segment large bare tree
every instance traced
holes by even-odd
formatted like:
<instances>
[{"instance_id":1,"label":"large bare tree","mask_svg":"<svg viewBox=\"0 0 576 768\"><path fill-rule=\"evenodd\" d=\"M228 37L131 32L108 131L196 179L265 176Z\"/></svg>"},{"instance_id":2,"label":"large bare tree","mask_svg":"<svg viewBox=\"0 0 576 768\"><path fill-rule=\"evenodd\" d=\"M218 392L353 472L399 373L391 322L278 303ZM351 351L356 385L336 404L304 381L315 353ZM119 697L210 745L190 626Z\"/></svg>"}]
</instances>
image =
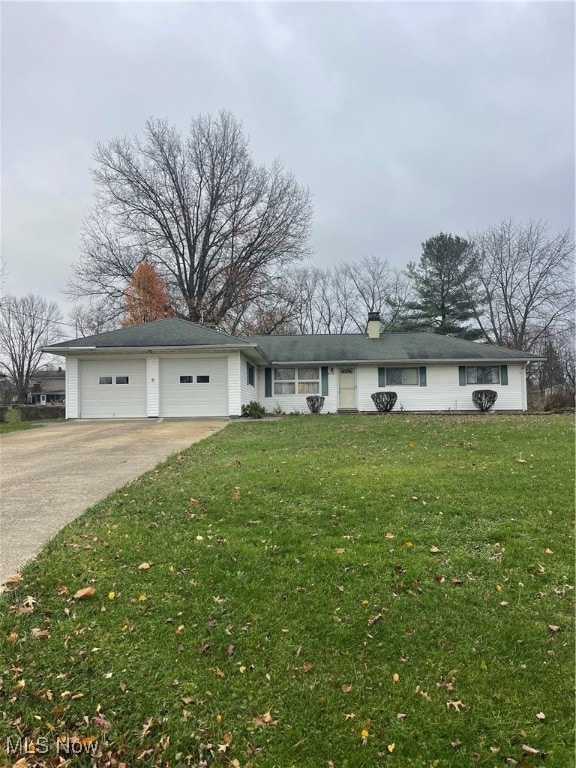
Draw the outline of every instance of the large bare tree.
<instances>
[{"instance_id":1,"label":"large bare tree","mask_svg":"<svg viewBox=\"0 0 576 768\"><path fill-rule=\"evenodd\" d=\"M541 221L530 221L524 225L509 219L480 234L469 236L475 265L474 271L485 303L485 310L477 309L476 320L485 339L497 344L530 352L537 349L539 341L551 331L557 331L574 316L574 291L573 268L574 244L573 234L568 230L554 236L549 234L547 225Z\"/></svg>"},{"instance_id":2,"label":"large bare tree","mask_svg":"<svg viewBox=\"0 0 576 768\"><path fill-rule=\"evenodd\" d=\"M0 370L4 372L11 381L17 394L18 402L25 403L31 377L39 367L43 353L41 348L55 342L62 336L58 324L62 319L60 311L55 302L50 302L40 296L29 294L23 297L8 296L4 297L0 306Z\"/></svg>"},{"instance_id":3,"label":"large bare tree","mask_svg":"<svg viewBox=\"0 0 576 768\"><path fill-rule=\"evenodd\" d=\"M153 265L167 285L176 311L192 320L220 323L229 312L244 302L262 280L306 254L311 215L310 195L277 160L270 168L254 164L241 124L228 112L221 112L217 118L203 115L193 120L187 137L183 137L164 120L149 119L146 124L143 138L119 139L97 147L93 175L96 187L95 207L85 225L82 257L75 266L69 292L73 297L104 296L119 301L138 264L144 260Z\"/></svg>"}]
</instances>

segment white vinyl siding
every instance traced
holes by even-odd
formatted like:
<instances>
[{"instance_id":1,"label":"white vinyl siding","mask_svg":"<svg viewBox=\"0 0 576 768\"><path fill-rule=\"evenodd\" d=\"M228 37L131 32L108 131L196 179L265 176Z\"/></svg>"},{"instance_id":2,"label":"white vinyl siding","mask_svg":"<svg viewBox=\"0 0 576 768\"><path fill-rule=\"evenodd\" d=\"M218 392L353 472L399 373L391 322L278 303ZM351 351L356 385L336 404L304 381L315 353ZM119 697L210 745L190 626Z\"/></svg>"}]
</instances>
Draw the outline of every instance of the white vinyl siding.
<instances>
[{"instance_id":1,"label":"white vinyl siding","mask_svg":"<svg viewBox=\"0 0 576 768\"><path fill-rule=\"evenodd\" d=\"M68 357L66 361L65 397L66 419L78 418L79 370L79 360L75 357Z\"/></svg>"},{"instance_id":2,"label":"white vinyl siding","mask_svg":"<svg viewBox=\"0 0 576 768\"><path fill-rule=\"evenodd\" d=\"M227 357L164 357L160 359L160 415L164 417L211 417L228 415L228 364ZM193 376L193 384L181 383L180 376L186 377ZM201 382L204 377L208 377L208 381Z\"/></svg>"},{"instance_id":3,"label":"white vinyl siding","mask_svg":"<svg viewBox=\"0 0 576 768\"><path fill-rule=\"evenodd\" d=\"M147 395L147 411L146 415L149 417L158 417L160 412L159 396L160 390L160 377L159 358L156 356L146 358Z\"/></svg>"},{"instance_id":4,"label":"white vinyl siding","mask_svg":"<svg viewBox=\"0 0 576 768\"><path fill-rule=\"evenodd\" d=\"M405 410L410 411L477 411L471 399L474 389L487 387L471 385L459 386L459 365L431 364L426 366L426 386L378 386L378 367L361 366L357 368L358 405L359 411L375 411L376 409L370 395L377 391L396 391L398 399L393 411ZM526 406L523 394L524 365L520 364L508 364L508 385L495 384L489 386L499 394L493 410L524 410Z\"/></svg>"},{"instance_id":5,"label":"white vinyl siding","mask_svg":"<svg viewBox=\"0 0 576 768\"><path fill-rule=\"evenodd\" d=\"M239 372L240 382L241 405L249 404L252 401L258 401L258 370L254 365L254 385L248 384L248 365L253 365L247 359L240 355L240 368Z\"/></svg>"},{"instance_id":6,"label":"white vinyl siding","mask_svg":"<svg viewBox=\"0 0 576 768\"><path fill-rule=\"evenodd\" d=\"M146 364L144 359L115 359L79 360L79 417L84 418L133 418L146 416ZM101 384L100 381L106 381L112 378L112 384ZM127 379L129 383L115 383Z\"/></svg>"}]
</instances>

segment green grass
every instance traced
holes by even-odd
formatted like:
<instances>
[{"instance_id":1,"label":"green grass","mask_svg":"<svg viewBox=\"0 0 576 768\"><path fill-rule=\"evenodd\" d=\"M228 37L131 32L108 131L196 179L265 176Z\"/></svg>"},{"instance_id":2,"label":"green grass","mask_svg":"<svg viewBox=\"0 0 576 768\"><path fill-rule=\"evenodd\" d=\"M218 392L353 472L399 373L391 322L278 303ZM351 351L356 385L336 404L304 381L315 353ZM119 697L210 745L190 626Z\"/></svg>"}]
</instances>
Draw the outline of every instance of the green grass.
<instances>
[{"instance_id":1,"label":"green grass","mask_svg":"<svg viewBox=\"0 0 576 768\"><path fill-rule=\"evenodd\" d=\"M44 426L49 422L13 422L11 423L0 423L0 434L8 433L16 431L20 431L34 428Z\"/></svg>"},{"instance_id":2,"label":"green grass","mask_svg":"<svg viewBox=\"0 0 576 768\"><path fill-rule=\"evenodd\" d=\"M565 768L573 764L573 419L567 416L397 417L294 417L272 422L238 423L179 454L98 504L54 539L5 597L0 629L1 677L0 738L70 736L95 738L103 755L95 764L136 766L241 765L255 768L325 766L456 767L542 764L542 756L523 755L523 744L546 753L547 768ZM19 612L28 594L38 601L32 613ZM94 597L74 601L76 591L91 585ZM50 637L33 639L31 629L47 629ZM86 756L74 758L73 765L91 765Z\"/></svg>"}]
</instances>

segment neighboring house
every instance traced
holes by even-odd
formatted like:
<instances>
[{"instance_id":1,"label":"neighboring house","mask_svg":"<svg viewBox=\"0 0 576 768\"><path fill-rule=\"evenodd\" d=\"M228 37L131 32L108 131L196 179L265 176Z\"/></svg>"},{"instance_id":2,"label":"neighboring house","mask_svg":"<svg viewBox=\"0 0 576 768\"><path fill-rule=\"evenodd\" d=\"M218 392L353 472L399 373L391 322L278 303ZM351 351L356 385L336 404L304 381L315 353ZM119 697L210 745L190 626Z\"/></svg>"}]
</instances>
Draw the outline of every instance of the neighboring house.
<instances>
[{"instance_id":1,"label":"neighboring house","mask_svg":"<svg viewBox=\"0 0 576 768\"><path fill-rule=\"evenodd\" d=\"M66 418L209 417L240 417L242 406L256 399L269 411L307 412L306 395L319 394L326 396L323 412L376 411L370 395L377 391L395 391L399 395L395 410L416 411L473 411L472 391L489 388L498 392L495 410L526 410L526 364L541 359L522 352L430 333L380 333L379 314L370 314L367 334L234 337L214 329L173 317L49 346L44 351L66 357Z\"/></svg>"},{"instance_id":2,"label":"neighboring house","mask_svg":"<svg viewBox=\"0 0 576 768\"><path fill-rule=\"evenodd\" d=\"M65 382L66 372L60 367L56 370L38 370L30 377L29 388L27 394L27 404L40 405L59 403L64 403L65 399Z\"/></svg>"}]
</instances>

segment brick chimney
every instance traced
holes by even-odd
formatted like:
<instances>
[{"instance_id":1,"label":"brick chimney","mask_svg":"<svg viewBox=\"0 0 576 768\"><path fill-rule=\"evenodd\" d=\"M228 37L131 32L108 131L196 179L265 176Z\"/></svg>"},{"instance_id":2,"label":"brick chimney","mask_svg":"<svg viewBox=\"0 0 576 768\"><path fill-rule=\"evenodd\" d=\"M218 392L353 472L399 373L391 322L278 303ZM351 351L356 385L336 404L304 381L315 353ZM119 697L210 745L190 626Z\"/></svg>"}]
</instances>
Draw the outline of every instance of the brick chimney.
<instances>
[{"instance_id":1,"label":"brick chimney","mask_svg":"<svg viewBox=\"0 0 576 768\"><path fill-rule=\"evenodd\" d=\"M367 327L368 337L376 339L380 337L381 323L380 312L368 312L368 322Z\"/></svg>"}]
</instances>

